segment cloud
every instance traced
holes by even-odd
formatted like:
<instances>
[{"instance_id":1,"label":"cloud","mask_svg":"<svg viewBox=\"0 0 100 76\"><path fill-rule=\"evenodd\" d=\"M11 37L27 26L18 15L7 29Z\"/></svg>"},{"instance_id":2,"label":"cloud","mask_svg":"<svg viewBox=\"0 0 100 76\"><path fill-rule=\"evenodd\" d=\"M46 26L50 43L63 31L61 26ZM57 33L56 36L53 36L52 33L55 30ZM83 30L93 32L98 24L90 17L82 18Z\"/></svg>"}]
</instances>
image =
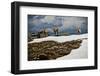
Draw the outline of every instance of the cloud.
<instances>
[{"instance_id":1,"label":"cloud","mask_svg":"<svg viewBox=\"0 0 100 76\"><path fill-rule=\"evenodd\" d=\"M51 30L49 29L54 27L54 25L57 25L60 29L61 31L65 30L76 29L74 28L79 27L86 30L84 31L87 31L87 24L88 26L87 21L88 23L87 19L88 21L87 17L81 17L67 16L49 16L51 15L47 16L43 15L44 16L40 15L29 15L28 18L28 25L29 31L35 31L33 32L37 31L36 32L44 28L48 28L46 29Z\"/></svg>"},{"instance_id":2,"label":"cloud","mask_svg":"<svg viewBox=\"0 0 100 76\"><path fill-rule=\"evenodd\" d=\"M74 17L65 17L63 23L64 26L68 28L74 26L72 25L77 26L81 26L82 23L85 22L83 17L83 20L82 18Z\"/></svg>"},{"instance_id":3,"label":"cloud","mask_svg":"<svg viewBox=\"0 0 100 76\"><path fill-rule=\"evenodd\" d=\"M42 19L41 20L42 22L47 23L53 23L55 19L55 16L46 16Z\"/></svg>"}]
</instances>

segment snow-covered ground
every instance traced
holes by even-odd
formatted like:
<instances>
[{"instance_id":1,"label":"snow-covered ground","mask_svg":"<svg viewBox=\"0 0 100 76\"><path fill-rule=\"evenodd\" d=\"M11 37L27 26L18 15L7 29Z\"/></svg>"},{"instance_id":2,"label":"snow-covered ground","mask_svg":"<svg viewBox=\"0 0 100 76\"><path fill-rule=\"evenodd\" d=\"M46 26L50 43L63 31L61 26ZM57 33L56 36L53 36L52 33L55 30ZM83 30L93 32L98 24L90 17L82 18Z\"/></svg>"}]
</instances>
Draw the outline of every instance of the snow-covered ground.
<instances>
[{"instance_id":1,"label":"snow-covered ground","mask_svg":"<svg viewBox=\"0 0 100 76\"><path fill-rule=\"evenodd\" d=\"M88 40L83 40L83 41L80 47L77 49L72 50L71 53L65 56L58 58L56 59L59 60L72 59L77 59L84 58L88 58Z\"/></svg>"},{"instance_id":2,"label":"snow-covered ground","mask_svg":"<svg viewBox=\"0 0 100 76\"><path fill-rule=\"evenodd\" d=\"M68 41L79 39L83 39L83 40L80 47L77 49L73 49L70 54L59 58L57 58L57 60L61 60L70 59L77 59L84 58L88 58L88 39L84 39L84 38L88 38L88 34L80 34L82 35L77 35L63 36L50 36L43 38L35 39L32 41L28 43L30 43L39 42L51 40L59 42L63 42Z\"/></svg>"},{"instance_id":3,"label":"snow-covered ground","mask_svg":"<svg viewBox=\"0 0 100 76\"><path fill-rule=\"evenodd\" d=\"M50 36L43 38L34 39L33 41L27 43L33 43L38 42L47 41L54 40L52 41L62 42L74 40L84 38L88 38L88 34L79 34L81 35L76 35L64 36Z\"/></svg>"}]
</instances>

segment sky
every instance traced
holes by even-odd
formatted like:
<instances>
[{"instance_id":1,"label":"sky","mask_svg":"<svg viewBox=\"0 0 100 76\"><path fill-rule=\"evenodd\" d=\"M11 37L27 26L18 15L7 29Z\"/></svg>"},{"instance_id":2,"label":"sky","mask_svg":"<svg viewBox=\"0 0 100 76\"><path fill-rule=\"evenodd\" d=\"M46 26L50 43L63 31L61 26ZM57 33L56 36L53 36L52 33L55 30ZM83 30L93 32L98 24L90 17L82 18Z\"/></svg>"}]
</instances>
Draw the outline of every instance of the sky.
<instances>
[{"instance_id":1,"label":"sky","mask_svg":"<svg viewBox=\"0 0 100 76\"><path fill-rule=\"evenodd\" d=\"M35 33L40 31L44 28L47 28L49 32L53 32L52 29L54 26L60 27L59 28L60 32L67 32L71 34L73 34L77 31L76 30L78 26L81 30L82 35L83 33L87 33L88 31L88 17L84 17L72 16L61 16L47 15L28 15L28 32L34 32Z\"/></svg>"}]
</instances>

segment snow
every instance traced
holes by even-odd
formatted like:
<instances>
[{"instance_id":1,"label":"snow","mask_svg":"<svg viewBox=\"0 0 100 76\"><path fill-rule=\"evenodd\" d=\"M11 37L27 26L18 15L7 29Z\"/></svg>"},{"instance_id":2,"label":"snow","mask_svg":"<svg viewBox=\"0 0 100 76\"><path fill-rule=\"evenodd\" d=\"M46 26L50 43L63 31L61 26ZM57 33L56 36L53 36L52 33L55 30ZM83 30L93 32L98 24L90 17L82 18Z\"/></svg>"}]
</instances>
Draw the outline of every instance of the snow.
<instances>
[{"instance_id":1,"label":"snow","mask_svg":"<svg viewBox=\"0 0 100 76\"><path fill-rule=\"evenodd\" d=\"M70 59L77 59L84 58L88 58L88 38L88 34L79 34L81 35L77 35L63 36L50 36L43 38L35 39L32 41L28 43L33 43L38 42L47 41L51 40L59 42L72 41L73 40L82 39L82 41L81 46L77 49L73 49L70 54L66 55L62 57L57 58L57 60L61 60ZM87 39L83 39L86 38L87 38Z\"/></svg>"},{"instance_id":2,"label":"snow","mask_svg":"<svg viewBox=\"0 0 100 76\"><path fill-rule=\"evenodd\" d=\"M68 55L62 56L64 57L57 58L57 60L61 60L70 59L75 59L88 58L88 40L83 40L83 41L80 47L77 49L72 50L70 54Z\"/></svg>"},{"instance_id":3,"label":"snow","mask_svg":"<svg viewBox=\"0 0 100 76\"><path fill-rule=\"evenodd\" d=\"M81 35L76 35L64 36L50 36L43 38L34 39L33 41L27 43L32 43L45 41L49 41L54 40L52 41L62 42L74 40L83 38L87 38L88 36L88 34L79 34Z\"/></svg>"}]
</instances>

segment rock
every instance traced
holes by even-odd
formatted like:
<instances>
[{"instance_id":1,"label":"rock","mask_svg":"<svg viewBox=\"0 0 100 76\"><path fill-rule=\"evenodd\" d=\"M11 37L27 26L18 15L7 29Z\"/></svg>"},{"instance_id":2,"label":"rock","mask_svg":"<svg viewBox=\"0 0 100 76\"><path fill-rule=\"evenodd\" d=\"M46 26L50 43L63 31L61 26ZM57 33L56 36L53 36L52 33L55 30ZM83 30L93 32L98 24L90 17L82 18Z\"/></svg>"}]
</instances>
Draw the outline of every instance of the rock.
<instances>
[{"instance_id":1,"label":"rock","mask_svg":"<svg viewBox=\"0 0 100 76\"><path fill-rule=\"evenodd\" d=\"M76 40L74 40L61 43L60 43L53 41L45 41L37 43L34 43L28 44L28 59L29 61L34 60L48 60L55 59L62 56L70 54L70 53L72 49L76 49L80 47L82 42L82 40L80 39Z\"/></svg>"},{"instance_id":2,"label":"rock","mask_svg":"<svg viewBox=\"0 0 100 76\"><path fill-rule=\"evenodd\" d=\"M45 54L40 54L39 56L39 60L49 60L49 57Z\"/></svg>"}]
</instances>

